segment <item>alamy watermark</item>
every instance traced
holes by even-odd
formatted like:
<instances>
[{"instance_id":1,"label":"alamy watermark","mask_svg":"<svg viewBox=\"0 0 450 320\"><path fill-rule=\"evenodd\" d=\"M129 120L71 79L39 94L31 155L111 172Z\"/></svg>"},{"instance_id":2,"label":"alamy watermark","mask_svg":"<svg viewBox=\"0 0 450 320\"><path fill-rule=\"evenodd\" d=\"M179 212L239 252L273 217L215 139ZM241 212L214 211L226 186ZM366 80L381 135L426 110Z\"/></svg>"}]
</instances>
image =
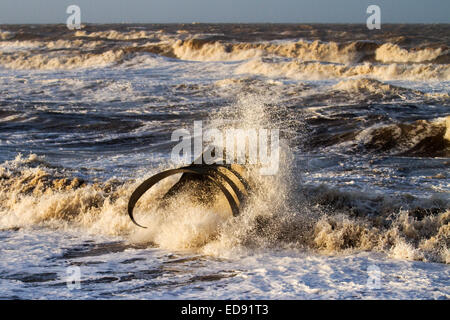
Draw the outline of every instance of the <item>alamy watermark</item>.
<instances>
[{"instance_id":1,"label":"alamy watermark","mask_svg":"<svg viewBox=\"0 0 450 320\"><path fill-rule=\"evenodd\" d=\"M368 278L366 283L366 287L371 290L376 289L380 289L381 287L381 271L379 267L375 265L370 265L367 269Z\"/></svg>"},{"instance_id":2,"label":"alamy watermark","mask_svg":"<svg viewBox=\"0 0 450 320\"><path fill-rule=\"evenodd\" d=\"M71 266L66 269L66 283L67 287L69 290L80 289L81 287L81 271L80 267L76 266Z\"/></svg>"},{"instance_id":3,"label":"alamy watermark","mask_svg":"<svg viewBox=\"0 0 450 320\"><path fill-rule=\"evenodd\" d=\"M66 22L67 28L70 30L77 30L81 29L81 10L79 6L75 5L71 5L67 7L66 12L66 13L70 15L67 19Z\"/></svg>"},{"instance_id":4,"label":"alamy watermark","mask_svg":"<svg viewBox=\"0 0 450 320\"><path fill-rule=\"evenodd\" d=\"M369 30L381 29L381 10L380 6L376 5L369 5L366 10L366 13L371 15L366 19L366 25ZM70 30L81 29L81 8L77 5L69 5L66 10L66 13L70 15L66 21L67 28Z\"/></svg>"},{"instance_id":5,"label":"alamy watermark","mask_svg":"<svg viewBox=\"0 0 450 320\"><path fill-rule=\"evenodd\" d=\"M377 5L369 5L367 8L366 13L371 15L367 18L366 23L366 25L369 30L380 29L381 29L381 8Z\"/></svg>"},{"instance_id":6,"label":"alamy watermark","mask_svg":"<svg viewBox=\"0 0 450 320\"><path fill-rule=\"evenodd\" d=\"M230 128L222 130L214 128L210 128L204 131L202 121L194 121L194 128L193 133L186 129L179 129L172 132L171 141L179 141L172 150L171 155L171 159L176 163L187 165L191 163L212 165L213 164L231 164L254 165L259 166L260 175L274 175L278 172L279 166L280 147L279 138L279 129L250 129Z\"/></svg>"}]
</instances>

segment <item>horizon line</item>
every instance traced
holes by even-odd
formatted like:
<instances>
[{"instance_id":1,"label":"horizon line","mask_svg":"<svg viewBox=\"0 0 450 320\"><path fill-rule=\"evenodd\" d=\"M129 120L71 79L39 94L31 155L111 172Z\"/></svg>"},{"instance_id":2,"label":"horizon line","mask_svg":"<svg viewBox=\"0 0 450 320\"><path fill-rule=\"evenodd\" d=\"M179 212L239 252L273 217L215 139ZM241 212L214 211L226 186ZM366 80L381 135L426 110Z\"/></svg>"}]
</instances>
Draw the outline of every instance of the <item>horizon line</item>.
<instances>
[{"instance_id":1,"label":"horizon line","mask_svg":"<svg viewBox=\"0 0 450 320\"><path fill-rule=\"evenodd\" d=\"M203 24L245 24L249 25L264 24L271 24L276 25L289 24L300 25L304 24L339 25L365 25L365 22L198 22L194 21L192 22L83 22L82 25L105 25L120 24L124 24L159 25L167 25L188 24L192 25ZM382 22L382 25L402 25L406 24L411 25L425 25L450 24L450 22ZM0 23L0 25L65 25L65 22L28 22L26 23Z\"/></svg>"}]
</instances>

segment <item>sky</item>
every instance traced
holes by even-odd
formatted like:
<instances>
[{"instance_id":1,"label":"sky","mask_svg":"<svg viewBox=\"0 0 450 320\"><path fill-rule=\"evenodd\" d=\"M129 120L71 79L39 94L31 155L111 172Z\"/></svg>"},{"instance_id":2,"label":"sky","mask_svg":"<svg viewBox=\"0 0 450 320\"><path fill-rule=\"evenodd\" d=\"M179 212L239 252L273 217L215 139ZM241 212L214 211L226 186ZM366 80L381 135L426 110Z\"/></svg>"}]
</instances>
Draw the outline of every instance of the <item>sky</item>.
<instances>
[{"instance_id":1,"label":"sky","mask_svg":"<svg viewBox=\"0 0 450 320\"><path fill-rule=\"evenodd\" d=\"M65 9L70 5L78 5L81 9L81 23L163 23L222 22L229 23L234 22L251 23L255 22L290 23L364 23L369 15L365 11L371 3L381 7L381 23L450 23L450 0L444 0L0 0L0 24L45 23L65 23L68 16Z\"/></svg>"}]
</instances>

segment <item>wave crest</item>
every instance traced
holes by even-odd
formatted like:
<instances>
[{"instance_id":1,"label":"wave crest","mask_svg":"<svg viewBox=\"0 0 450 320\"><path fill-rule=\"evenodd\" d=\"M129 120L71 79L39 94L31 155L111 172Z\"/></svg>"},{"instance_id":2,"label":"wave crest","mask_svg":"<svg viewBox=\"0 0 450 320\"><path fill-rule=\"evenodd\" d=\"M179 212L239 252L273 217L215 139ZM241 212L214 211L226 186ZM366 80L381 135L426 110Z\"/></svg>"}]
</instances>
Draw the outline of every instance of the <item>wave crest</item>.
<instances>
[{"instance_id":1,"label":"wave crest","mask_svg":"<svg viewBox=\"0 0 450 320\"><path fill-rule=\"evenodd\" d=\"M386 43L377 48L375 52L375 56L376 60L386 63L396 62L399 63L411 63L432 62L438 60L438 58L448 56L450 52L447 48L428 48L413 50L409 50L402 48L397 45L390 43ZM440 58L439 60L443 62ZM448 63L448 61L444 63Z\"/></svg>"},{"instance_id":2,"label":"wave crest","mask_svg":"<svg viewBox=\"0 0 450 320\"><path fill-rule=\"evenodd\" d=\"M188 40L178 40L173 44L174 53L178 58L186 60L205 61L226 61L247 60L253 58L271 55L282 57L299 59L303 61L319 61L341 63L355 63L360 61L365 57L370 54L377 45L372 43L354 42L343 44L339 44L335 42L308 41L302 40L295 42L284 42L278 43L274 42L256 43L224 43L217 41L211 41L204 39L190 39Z\"/></svg>"},{"instance_id":3,"label":"wave crest","mask_svg":"<svg viewBox=\"0 0 450 320\"><path fill-rule=\"evenodd\" d=\"M423 64L415 65L399 64L379 65L366 62L366 63L355 65L346 65L330 63L291 61L283 61L259 58L248 61L237 68L236 72L240 74L254 74L272 77L285 77L303 80L315 80L339 78L347 78L361 76L368 76L385 80L450 80L450 65L445 65Z\"/></svg>"},{"instance_id":4,"label":"wave crest","mask_svg":"<svg viewBox=\"0 0 450 320\"><path fill-rule=\"evenodd\" d=\"M448 116L447 119L438 119L434 121L418 120L412 123L402 123L387 125L377 125L364 130L355 137L355 141L359 146L363 145L366 150L380 152L387 152L407 156L445 157L450 157L450 141L446 138L448 134Z\"/></svg>"},{"instance_id":5,"label":"wave crest","mask_svg":"<svg viewBox=\"0 0 450 320\"><path fill-rule=\"evenodd\" d=\"M36 69L43 70L68 69L98 67L106 66L116 62L121 61L125 53L122 49L117 51L109 50L101 53L93 53L71 54L64 55L60 54L48 54L42 53L34 54L30 54L26 52L16 52L12 54L0 54L0 65L1 65L7 68L21 70Z\"/></svg>"}]
</instances>

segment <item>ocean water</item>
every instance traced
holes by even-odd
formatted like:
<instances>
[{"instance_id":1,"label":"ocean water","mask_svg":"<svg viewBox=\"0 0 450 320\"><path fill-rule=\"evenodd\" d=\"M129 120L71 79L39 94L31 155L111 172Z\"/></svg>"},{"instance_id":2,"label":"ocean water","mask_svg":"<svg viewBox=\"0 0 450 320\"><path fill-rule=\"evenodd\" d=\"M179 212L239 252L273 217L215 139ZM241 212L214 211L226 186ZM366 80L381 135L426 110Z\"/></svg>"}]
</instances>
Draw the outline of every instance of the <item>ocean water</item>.
<instances>
[{"instance_id":1,"label":"ocean water","mask_svg":"<svg viewBox=\"0 0 450 320\"><path fill-rule=\"evenodd\" d=\"M69 31L64 25L2 25L0 33L0 299L387 299L450 299L450 25L383 25L381 30L368 31L364 25L243 25L239 24L121 25L85 25L82 30ZM176 181L176 177L159 184L138 203L136 217L150 228L140 229L131 222L126 212L129 196L144 179L160 171L178 166L170 158L173 145L170 134L181 127L193 131L194 120L212 128L279 128L282 145L280 169L275 176L254 176L255 189L238 218L227 211L197 204L181 194L164 210L157 210L157 199Z\"/></svg>"}]
</instances>

